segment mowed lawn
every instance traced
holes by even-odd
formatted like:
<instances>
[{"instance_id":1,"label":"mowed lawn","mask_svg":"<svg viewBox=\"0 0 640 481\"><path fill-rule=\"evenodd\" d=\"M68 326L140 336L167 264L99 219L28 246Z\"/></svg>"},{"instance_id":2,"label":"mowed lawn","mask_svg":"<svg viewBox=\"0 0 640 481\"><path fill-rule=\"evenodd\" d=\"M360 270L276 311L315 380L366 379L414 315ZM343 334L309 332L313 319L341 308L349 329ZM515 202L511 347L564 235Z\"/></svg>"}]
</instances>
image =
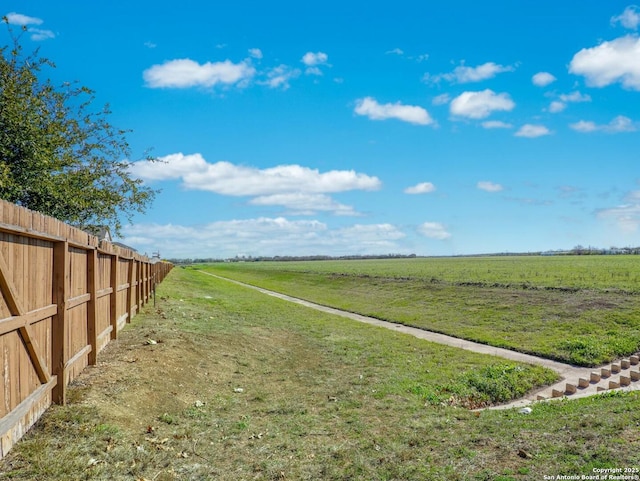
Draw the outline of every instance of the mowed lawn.
<instances>
[{"instance_id":1,"label":"mowed lawn","mask_svg":"<svg viewBox=\"0 0 640 481\"><path fill-rule=\"evenodd\" d=\"M88 369L69 390L70 403L64 407L54 406L0 464L0 479L41 480L411 480L540 480L545 475L591 475L594 469L636 467L640 464L640 395L615 393L573 401L535 404L530 414L520 414L517 409L475 412L462 407L467 402L518 396L521 390L555 378L548 371L442 346L288 303L204 274L194 269L175 269L158 289L157 306L148 305L100 356L98 366Z\"/></svg>"},{"instance_id":2,"label":"mowed lawn","mask_svg":"<svg viewBox=\"0 0 640 481\"><path fill-rule=\"evenodd\" d=\"M568 256L564 257L515 257L289 262L255 262L211 264L203 268L214 273L323 304L387 320L410 325L492 345L512 349L579 365L596 366L640 350L640 258L636 256Z\"/></svg>"}]
</instances>

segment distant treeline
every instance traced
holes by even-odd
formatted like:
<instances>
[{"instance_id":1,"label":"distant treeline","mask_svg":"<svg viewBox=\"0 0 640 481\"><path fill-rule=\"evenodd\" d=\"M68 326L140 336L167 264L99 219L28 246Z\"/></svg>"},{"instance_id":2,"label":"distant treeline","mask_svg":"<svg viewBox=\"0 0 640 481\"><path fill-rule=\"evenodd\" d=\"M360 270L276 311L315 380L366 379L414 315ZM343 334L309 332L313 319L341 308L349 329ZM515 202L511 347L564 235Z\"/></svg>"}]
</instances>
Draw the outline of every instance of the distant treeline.
<instances>
[{"instance_id":1,"label":"distant treeline","mask_svg":"<svg viewBox=\"0 0 640 481\"><path fill-rule=\"evenodd\" d=\"M255 257L251 256L238 256L231 258L201 258L167 259L168 262L178 265L201 263L236 262L302 261L344 260L389 259L401 259L421 257L431 257L429 256L418 256L415 254L385 254L383 255L357 255L335 256L322 255L300 256L259 256ZM509 252L454 256L450 257L479 257L502 256L560 256L583 255L640 255L640 246L636 247L612 247L608 248L584 247L579 245L569 250L559 249L555 250L528 252Z\"/></svg>"},{"instance_id":2,"label":"distant treeline","mask_svg":"<svg viewBox=\"0 0 640 481\"><path fill-rule=\"evenodd\" d=\"M233 258L222 259L214 258L178 259L168 260L175 264L209 263L222 262L258 262L281 261L307 261L330 260L353 260L376 259L388 259L417 258L416 254L402 255L404 254L387 254L385 255L358 255L336 256L319 255L305 256L275 256L271 257L265 256L260 256L256 257L250 256L237 256Z\"/></svg>"},{"instance_id":3,"label":"distant treeline","mask_svg":"<svg viewBox=\"0 0 640 481\"><path fill-rule=\"evenodd\" d=\"M541 252L540 255L636 255L640 254L640 247L624 247L620 248L616 247L604 248L586 247L579 245L570 250L561 250Z\"/></svg>"}]
</instances>

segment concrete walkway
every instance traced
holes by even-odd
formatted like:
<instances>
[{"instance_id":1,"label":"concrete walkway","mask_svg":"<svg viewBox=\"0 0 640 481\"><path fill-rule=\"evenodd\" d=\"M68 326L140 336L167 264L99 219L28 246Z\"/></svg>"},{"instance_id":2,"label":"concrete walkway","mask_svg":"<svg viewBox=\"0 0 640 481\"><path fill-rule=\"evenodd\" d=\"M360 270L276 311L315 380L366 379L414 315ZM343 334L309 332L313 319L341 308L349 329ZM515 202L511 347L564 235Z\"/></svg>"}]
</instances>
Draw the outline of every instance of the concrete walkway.
<instances>
[{"instance_id":1,"label":"concrete walkway","mask_svg":"<svg viewBox=\"0 0 640 481\"><path fill-rule=\"evenodd\" d=\"M571 399L594 395L612 389L628 391L640 389L640 366L636 356L598 368L579 367L531 355L478 343L426 330L377 319L318 304L199 270L198 272L232 283L259 291L264 294L301 305L324 312L372 325L389 329L440 344L524 363L543 366L552 370L559 374L561 380L555 384L530 393L526 397L504 405L496 406L489 409L502 409L525 406L537 400L560 399L566 397Z\"/></svg>"}]
</instances>

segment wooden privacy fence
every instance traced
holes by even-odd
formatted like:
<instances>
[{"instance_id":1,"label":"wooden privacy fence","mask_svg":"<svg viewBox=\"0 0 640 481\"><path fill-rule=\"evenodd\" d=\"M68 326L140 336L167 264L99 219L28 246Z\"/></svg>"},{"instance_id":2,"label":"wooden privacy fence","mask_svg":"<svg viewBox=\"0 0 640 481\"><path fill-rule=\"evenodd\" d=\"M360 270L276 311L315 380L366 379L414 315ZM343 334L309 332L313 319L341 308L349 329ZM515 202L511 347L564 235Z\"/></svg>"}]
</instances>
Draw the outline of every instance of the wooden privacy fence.
<instances>
[{"instance_id":1,"label":"wooden privacy fence","mask_svg":"<svg viewBox=\"0 0 640 481\"><path fill-rule=\"evenodd\" d=\"M119 247L57 220L0 200L0 352L2 385L0 391L0 460L52 403L64 404L67 385L88 365L95 364L97 355L151 297L155 285L163 280L173 266L169 263L155 262L130 250Z\"/></svg>"}]
</instances>

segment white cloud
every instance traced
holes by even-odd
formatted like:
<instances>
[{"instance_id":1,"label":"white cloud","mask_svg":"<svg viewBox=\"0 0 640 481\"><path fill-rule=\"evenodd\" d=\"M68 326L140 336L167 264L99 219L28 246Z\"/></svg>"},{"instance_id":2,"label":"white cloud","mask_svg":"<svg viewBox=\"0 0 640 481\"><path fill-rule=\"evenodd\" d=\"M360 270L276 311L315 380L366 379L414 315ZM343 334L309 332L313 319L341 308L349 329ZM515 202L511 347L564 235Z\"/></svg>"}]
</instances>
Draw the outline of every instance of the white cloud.
<instances>
[{"instance_id":1,"label":"white cloud","mask_svg":"<svg viewBox=\"0 0 640 481\"><path fill-rule=\"evenodd\" d=\"M549 109L548 109L550 113L557 113L565 110L568 103L572 103L591 102L591 98L589 95L580 93L579 91L575 91L568 94L562 94L558 96L559 100L555 100L550 103Z\"/></svg>"},{"instance_id":2,"label":"white cloud","mask_svg":"<svg viewBox=\"0 0 640 481\"><path fill-rule=\"evenodd\" d=\"M580 121L569 125L570 128L576 131L584 133L592 132L598 130L598 126L592 121L588 121L580 120Z\"/></svg>"},{"instance_id":3,"label":"white cloud","mask_svg":"<svg viewBox=\"0 0 640 481\"><path fill-rule=\"evenodd\" d=\"M532 83L537 86L542 87L546 86L556 81L556 77L551 74L552 73L546 72L539 72L532 76Z\"/></svg>"},{"instance_id":4,"label":"white cloud","mask_svg":"<svg viewBox=\"0 0 640 481\"><path fill-rule=\"evenodd\" d=\"M372 96L357 100L354 112L358 115L365 116L373 120L397 119L409 123L421 125L427 125L435 123L428 113L424 108L418 106L404 105L399 102L395 103L379 104Z\"/></svg>"},{"instance_id":5,"label":"white cloud","mask_svg":"<svg viewBox=\"0 0 640 481\"><path fill-rule=\"evenodd\" d=\"M54 32L50 30L46 30L34 28L29 28L28 31L31 35L30 36L31 40L36 41L41 41L54 38L56 36Z\"/></svg>"},{"instance_id":6,"label":"white cloud","mask_svg":"<svg viewBox=\"0 0 640 481\"><path fill-rule=\"evenodd\" d=\"M260 48L253 48L248 50L249 54L252 58L258 59L262 59L263 58L263 54Z\"/></svg>"},{"instance_id":7,"label":"white cloud","mask_svg":"<svg viewBox=\"0 0 640 481\"><path fill-rule=\"evenodd\" d=\"M448 103L451 99L450 95L446 93L444 93L433 98L432 103L434 105L443 105Z\"/></svg>"},{"instance_id":8,"label":"white cloud","mask_svg":"<svg viewBox=\"0 0 640 481\"><path fill-rule=\"evenodd\" d=\"M267 72L267 79L263 81L257 82L262 85L266 85L271 88L281 88L286 91L290 86L290 80L298 77L301 73L299 69L295 69L283 64L273 68Z\"/></svg>"},{"instance_id":9,"label":"white cloud","mask_svg":"<svg viewBox=\"0 0 640 481\"><path fill-rule=\"evenodd\" d=\"M638 130L638 125L629 118L624 116L617 116L607 124L603 125L598 125L594 122L581 120L580 121L569 125L570 128L578 132L585 133L600 131L608 133L634 132Z\"/></svg>"},{"instance_id":10,"label":"white cloud","mask_svg":"<svg viewBox=\"0 0 640 481\"><path fill-rule=\"evenodd\" d=\"M492 62L487 62L487 63L474 67L469 67L462 65L455 68L453 72L453 76L458 83L465 83L476 82L495 77L498 73L510 72L514 71L514 68L510 66L504 66L496 64Z\"/></svg>"},{"instance_id":11,"label":"white cloud","mask_svg":"<svg viewBox=\"0 0 640 481\"><path fill-rule=\"evenodd\" d=\"M29 25L41 25L44 21L42 19L21 14L14 12L6 14L7 19L9 24L16 25L24 26Z\"/></svg>"},{"instance_id":12,"label":"white cloud","mask_svg":"<svg viewBox=\"0 0 640 481\"><path fill-rule=\"evenodd\" d=\"M319 65L326 65L328 60L328 54L321 52L307 52L302 58L301 60L306 66L311 67Z\"/></svg>"},{"instance_id":13,"label":"white cloud","mask_svg":"<svg viewBox=\"0 0 640 481\"><path fill-rule=\"evenodd\" d=\"M376 254L406 251L398 242L407 236L395 226L388 224L357 224L343 228L331 229L325 224L316 220L302 220L292 221L282 217L262 217L253 219L221 221L195 226L144 224L124 227L123 231L126 236L125 242L143 252L161 251L164 257L205 257L228 258L240 254L257 256L318 255Z\"/></svg>"},{"instance_id":14,"label":"white cloud","mask_svg":"<svg viewBox=\"0 0 640 481\"><path fill-rule=\"evenodd\" d=\"M322 76L324 74L323 73L320 68L316 67L307 67L309 68L305 69L305 74L310 75Z\"/></svg>"},{"instance_id":15,"label":"white cloud","mask_svg":"<svg viewBox=\"0 0 640 481\"><path fill-rule=\"evenodd\" d=\"M477 184L477 188L484 191L489 192L498 192L503 190L504 188L501 184L490 182L492 181L479 181Z\"/></svg>"},{"instance_id":16,"label":"white cloud","mask_svg":"<svg viewBox=\"0 0 640 481\"><path fill-rule=\"evenodd\" d=\"M624 201L630 203L639 203L640 205L640 190L635 190L637 191L632 191L627 193L625 196Z\"/></svg>"},{"instance_id":17,"label":"white cloud","mask_svg":"<svg viewBox=\"0 0 640 481\"><path fill-rule=\"evenodd\" d=\"M395 48L384 53L387 55L395 55L420 63L429 59L429 54L423 53L425 54L411 55L405 55L405 52L401 49Z\"/></svg>"},{"instance_id":18,"label":"white cloud","mask_svg":"<svg viewBox=\"0 0 640 481\"><path fill-rule=\"evenodd\" d=\"M574 55L569 67L570 73L585 76L588 85L596 87L604 87L619 82L623 87L635 90L640 90L640 38L634 35L629 35L608 42L604 42L596 47L583 49Z\"/></svg>"},{"instance_id":19,"label":"white cloud","mask_svg":"<svg viewBox=\"0 0 640 481\"><path fill-rule=\"evenodd\" d=\"M203 174L207 171L209 165L203 157L199 153L188 155L180 153L160 157L155 162L143 160L131 163L130 168L131 173L136 177L149 181L156 181L173 180L181 178L185 175L194 174L194 175Z\"/></svg>"},{"instance_id":20,"label":"white cloud","mask_svg":"<svg viewBox=\"0 0 640 481\"><path fill-rule=\"evenodd\" d=\"M638 7L634 5L629 5L631 6L626 7L622 14L611 18L611 23L613 24L620 23L623 27L628 29L637 30L640 23L640 11Z\"/></svg>"},{"instance_id":21,"label":"white cloud","mask_svg":"<svg viewBox=\"0 0 640 481\"><path fill-rule=\"evenodd\" d=\"M510 111L516 106L507 93L498 94L487 88L486 90L477 92L464 92L453 100L450 105L450 113L456 116L465 117L475 119L479 119L487 117L494 111Z\"/></svg>"},{"instance_id":22,"label":"white cloud","mask_svg":"<svg viewBox=\"0 0 640 481\"><path fill-rule=\"evenodd\" d=\"M448 232L443 224L436 222L425 222L418 227L418 232L422 235L429 238L433 239L442 240L446 240L452 237L451 233Z\"/></svg>"},{"instance_id":23,"label":"white cloud","mask_svg":"<svg viewBox=\"0 0 640 481\"><path fill-rule=\"evenodd\" d=\"M309 194L297 192L299 193L290 193L266 195L257 197L249 201L249 204L260 206L281 206L286 208L291 215L313 215L319 212L329 212L334 215L343 216L359 216L352 206L345 205L337 202L329 196L322 194Z\"/></svg>"},{"instance_id":24,"label":"white cloud","mask_svg":"<svg viewBox=\"0 0 640 481\"><path fill-rule=\"evenodd\" d=\"M328 61L328 54L321 52L308 52L302 57L301 62L304 63L307 67L304 74L309 75L314 75L319 76L323 75L322 70L318 67L323 66L331 66L327 63Z\"/></svg>"},{"instance_id":25,"label":"white cloud","mask_svg":"<svg viewBox=\"0 0 640 481\"><path fill-rule=\"evenodd\" d=\"M294 246L298 243L312 242L327 231L327 226L315 220L290 221L282 217L274 218L259 217L255 219L223 221L194 226L143 224L128 226L123 229L128 244L142 251L160 250L165 257L232 257L240 253L268 255L286 255L291 251L285 250Z\"/></svg>"},{"instance_id":26,"label":"white cloud","mask_svg":"<svg viewBox=\"0 0 640 481\"><path fill-rule=\"evenodd\" d=\"M177 153L159 158L160 162L139 161L131 164L132 174L145 180L182 180L184 188L191 190L202 190L230 196L264 196L289 193L331 193L355 190L365 190L370 191L379 189L382 184L378 178L350 170L334 170L322 173L317 170L297 165L284 165L263 169L237 165L224 161L209 163L199 154L186 155Z\"/></svg>"},{"instance_id":27,"label":"white cloud","mask_svg":"<svg viewBox=\"0 0 640 481\"><path fill-rule=\"evenodd\" d=\"M26 28L29 25L40 25L45 22L41 19L36 17L32 17L22 14L14 12L6 14L7 22L12 25L18 25ZM36 41L40 41L55 38L56 34L51 30L47 30L31 27L26 30L30 35L31 40Z\"/></svg>"},{"instance_id":28,"label":"white cloud","mask_svg":"<svg viewBox=\"0 0 640 481\"><path fill-rule=\"evenodd\" d=\"M559 97L561 101L566 102L576 103L585 102L591 102L591 97L586 94L582 94L578 91L574 91L569 94L561 94Z\"/></svg>"},{"instance_id":29,"label":"white cloud","mask_svg":"<svg viewBox=\"0 0 640 481\"><path fill-rule=\"evenodd\" d=\"M485 121L481 124L483 128L488 129L508 129L513 128L512 124L501 121Z\"/></svg>"},{"instance_id":30,"label":"white cloud","mask_svg":"<svg viewBox=\"0 0 640 481\"><path fill-rule=\"evenodd\" d=\"M557 113L562 111L566 109L567 106L565 102L555 100L557 101L551 101L549 108L549 112L553 113Z\"/></svg>"},{"instance_id":31,"label":"white cloud","mask_svg":"<svg viewBox=\"0 0 640 481\"><path fill-rule=\"evenodd\" d=\"M547 127L543 125L529 124L524 124L514 135L518 137L533 138L549 135L552 133Z\"/></svg>"},{"instance_id":32,"label":"white cloud","mask_svg":"<svg viewBox=\"0 0 640 481\"><path fill-rule=\"evenodd\" d=\"M636 201L631 203L623 204L612 208L596 209L596 217L600 219L613 221L621 231L629 233L637 232L640 226L640 203Z\"/></svg>"},{"instance_id":33,"label":"white cloud","mask_svg":"<svg viewBox=\"0 0 640 481\"><path fill-rule=\"evenodd\" d=\"M189 59L177 59L153 66L143 72L143 77L147 86L151 88L178 88L201 87L213 87L219 85L229 86L235 84L241 87L254 76L256 71L250 64L244 61L236 64L228 60L221 62L209 62L201 64Z\"/></svg>"},{"instance_id":34,"label":"white cloud","mask_svg":"<svg viewBox=\"0 0 640 481\"><path fill-rule=\"evenodd\" d=\"M424 183L419 183L414 186L409 187L404 190L404 193L409 194L419 194L430 193L435 192L436 188L434 184L430 182L422 182Z\"/></svg>"},{"instance_id":35,"label":"white cloud","mask_svg":"<svg viewBox=\"0 0 640 481\"><path fill-rule=\"evenodd\" d=\"M604 128L605 131L614 133L621 132L633 132L638 130L637 124L627 117L623 116L617 116L606 126Z\"/></svg>"},{"instance_id":36,"label":"white cloud","mask_svg":"<svg viewBox=\"0 0 640 481\"><path fill-rule=\"evenodd\" d=\"M425 74L423 80L429 83L438 83L443 80L459 83L466 83L477 82L495 77L498 73L510 72L514 71L515 67L499 65L493 62L488 62L475 67L470 67L463 65L456 67L453 72L435 75Z\"/></svg>"},{"instance_id":37,"label":"white cloud","mask_svg":"<svg viewBox=\"0 0 640 481\"><path fill-rule=\"evenodd\" d=\"M395 226L387 223L388 224L357 224L336 230L334 236L342 239L346 238L350 239L354 242L361 243L365 245L376 246L376 245L385 246L391 245L389 241L399 240L407 236Z\"/></svg>"}]
</instances>

